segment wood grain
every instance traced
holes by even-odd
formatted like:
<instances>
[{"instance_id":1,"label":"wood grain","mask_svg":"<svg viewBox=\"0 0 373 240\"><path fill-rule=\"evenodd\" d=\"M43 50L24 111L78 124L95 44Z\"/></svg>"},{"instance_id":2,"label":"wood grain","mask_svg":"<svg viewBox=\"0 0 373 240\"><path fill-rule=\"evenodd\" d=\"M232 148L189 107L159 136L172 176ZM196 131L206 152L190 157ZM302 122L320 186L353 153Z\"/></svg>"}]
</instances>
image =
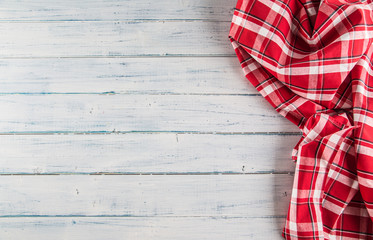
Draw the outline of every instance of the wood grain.
<instances>
[{"instance_id":1,"label":"wood grain","mask_svg":"<svg viewBox=\"0 0 373 240\"><path fill-rule=\"evenodd\" d=\"M0 64L0 93L85 93L96 93L113 92L123 94L133 93L144 94L258 94L255 88L245 78L237 57L186 57L164 58L73 58L1 59Z\"/></svg>"},{"instance_id":2,"label":"wood grain","mask_svg":"<svg viewBox=\"0 0 373 240\"><path fill-rule=\"evenodd\" d=\"M291 159L291 151L300 137L295 135L225 135L203 134L161 133L152 134L148 133L127 133L129 134L81 135L0 135L0 174L85 174L98 173L145 174L206 174L229 173L274 173L293 172L295 166Z\"/></svg>"},{"instance_id":3,"label":"wood grain","mask_svg":"<svg viewBox=\"0 0 373 240\"><path fill-rule=\"evenodd\" d=\"M66 21L68 22L34 22L30 23L20 22L0 22L0 32L2 36L0 40L0 58L31 57L70 57L135 56L168 56L172 55L197 56L233 56L234 52L228 39L230 22L217 22L173 21L169 22L161 21L149 21L115 22L109 21L87 22Z\"/></svg>"},{"instance_id":4,"label":"wood grain","mask_svg":"<svg viewBox=\"0 0 373 240\"><path fill-rule=\"evenodd\" d=\"M83 1L65 0L44 1L44 0L29 1L23 0L14 1L10 0L5 0L0 2L0 6L2 13L0 16L0 20L7 21L78 21L82 20L89 21L115 20L113 21L133 19L166 20L184 19L195 20L209 20L230 21L233 13L233 8L236 4L236 0L206 0L202 1L196 0L164 0L155 2L150 0L139 0L135 1L127 0L118 1L114 0L87 0Z\"/></svg>"},{"instance_id":5,"label":"wood grain","mask_svg":"<svg viewBox=\"0 0 373 240\"><path fill-rule=\"evenodd\" d=\"M0 217L13 216L17 217L24 216L129 216L153 217L158 216L199 217L276 217L285 215L290 198L291 184L293 176L285 174L279 175L258 174L254 175L176 175L172 176L164 175L118 175L114 176L104 175L95 175L23 176L1 176L0 187Z\"/></svg>"},{"instance_id":6,"label":"wood grain","mask_svg":"<svg viewBox=\"0 0 373 240\"><path fill-rule=\"evenodd\" d=\"M235 0L164 0L155 2L148 0L92 0L14 1L0 1L0 49L0 165L0 239L110 239L217 239L279 239L289 201L293 176L285 173L293 171L294 164L290 160L290 152L299 138L299 130L275 111L245 79L228 39L229 28Z\"/></svg>"},{"instance_id":7,"label":"wood grain","mask_svg":"<svg viewBox=\"0 0 373 240\"><path fill-rule=\"evenodd\" d=\"M199 96L189 95L91 95L76 95L72 94L54 95L32 95L22 94L20 95L0 95L0 112L8 113L0 115L0 132L4 133L31 132L102 132L134 131L180 131L203 132L239 132L279 132L286 131L299 132L296 126L276 112L261 96L226 96L204 95Z\"/></svg>"},{"instance_id":8,"label":"wood grain","mask_svg":"<svg viewBox=\"0 0 373 240\"><path fill-rule=\"evenodd\" d=\"M150 239L155 240L179 240L202 239L209 240L213 239L220 240L226 239L245 240L249 239L264 240L281 240L281 236L282 226L284 222L284 218L247 218L191 217L187 218L183 217L127 217L123 218L109 217L79 217L47 218L40 217L36 218L0 218L0 237L9 240L16 240L23 239L26 235L28 239L48 240L52 239L59 240L65 239L74 240L100 240L104 239L111 240L121 240L125 239L138 240Z\"/></svg>"}]
</instances>

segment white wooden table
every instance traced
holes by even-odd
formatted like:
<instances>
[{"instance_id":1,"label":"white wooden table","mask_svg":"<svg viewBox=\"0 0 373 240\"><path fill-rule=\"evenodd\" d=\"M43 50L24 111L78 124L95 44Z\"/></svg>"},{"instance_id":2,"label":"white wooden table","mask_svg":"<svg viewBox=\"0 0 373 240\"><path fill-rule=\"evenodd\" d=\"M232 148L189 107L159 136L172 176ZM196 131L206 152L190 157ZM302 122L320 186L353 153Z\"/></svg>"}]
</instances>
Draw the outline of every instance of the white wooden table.
<instances>
[{"instance_id":1,"label":"white wooden table","mask_svg":"<svg viewBox=\"0 0 373 240\"><path fill-rule=\"evenodd\" d=\"M154 239L164 240L195 239L279 239L290 197L294 166L290 158L291 150L299 139L299 132L296 127L275 112L245 79L227 37L235 0L139 0L135 1L125 0L60 0L46 1L5 0L0 2L0 206L0 239L63 239L76 240L129 239L133 240Z\"/></svg>"}]
</instances>

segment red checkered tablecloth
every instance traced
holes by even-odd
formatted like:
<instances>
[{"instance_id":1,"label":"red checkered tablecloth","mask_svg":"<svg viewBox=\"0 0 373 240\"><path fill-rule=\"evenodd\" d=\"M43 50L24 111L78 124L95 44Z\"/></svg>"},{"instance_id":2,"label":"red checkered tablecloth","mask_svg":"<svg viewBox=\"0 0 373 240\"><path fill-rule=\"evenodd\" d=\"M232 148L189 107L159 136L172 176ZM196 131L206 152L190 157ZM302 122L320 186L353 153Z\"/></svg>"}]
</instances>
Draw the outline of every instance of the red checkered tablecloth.
<instances>
[{"instance_id":1,"label":"red checkered tablecloth","mask_svg":"<svg viewBox=\"0 0 373 240\"><path fill-rule=\"evenodd\" d=\"M229 36L247 79L279 113L298 126L303 133L301 138L293 150L292 157L296 164L293 188L283 235L284 239L373 239L373 52L373 3L369 1L352 1L332 0L318 1L296 0L238 0L232 20Z\"/></svg>"}]
</instances>

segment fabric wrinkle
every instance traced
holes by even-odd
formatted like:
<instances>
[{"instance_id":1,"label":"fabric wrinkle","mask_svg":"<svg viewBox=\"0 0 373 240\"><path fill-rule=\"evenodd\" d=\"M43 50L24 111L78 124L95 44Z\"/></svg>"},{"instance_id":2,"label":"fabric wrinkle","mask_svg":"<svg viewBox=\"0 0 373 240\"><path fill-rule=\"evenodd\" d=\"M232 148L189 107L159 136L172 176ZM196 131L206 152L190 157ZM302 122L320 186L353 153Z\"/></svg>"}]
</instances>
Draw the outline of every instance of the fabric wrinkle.
<instances>
[{"instance_id":1,"label":"fabric wrinkle","mask_svg":"<svg viewBox=\"0 0 373 240\"><path fill-rule=\"evenodd\" d=\"M372 64L373 54L373 6L371 1L329 0L316 1L296 0L238 0L233 16L229 37L246 77L257 90L274 108L277 112L296 125L303 134L292 150L291 157L295 163L295 172L291 198L283 234L284 239L373 239L373 103L373 68Z\"/></svg>"}]
</instances>

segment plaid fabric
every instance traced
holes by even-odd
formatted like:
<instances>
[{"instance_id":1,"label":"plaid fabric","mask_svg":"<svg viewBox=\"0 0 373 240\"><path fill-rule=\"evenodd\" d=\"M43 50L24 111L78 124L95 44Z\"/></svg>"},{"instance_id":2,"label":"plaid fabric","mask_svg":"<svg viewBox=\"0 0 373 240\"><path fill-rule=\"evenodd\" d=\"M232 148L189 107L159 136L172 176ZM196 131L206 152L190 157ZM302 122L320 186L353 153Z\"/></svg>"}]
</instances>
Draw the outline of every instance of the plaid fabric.
<instances>
[{"instance_id":1,"label":"plaid fabric","mask_svg":"<svg viewBox=\"0 0 373 240\"><path fill-rule=\"evenodd\" d=\"M283 235L284 239L373 239L373 49L372 45L373 31L373 6L370 0L355 1L333 0L318 1L296 0L238 0L233 17L229 36L247 78L252 84L279 113L298 126L303 134L300 140L293 150L292 157L296 164L292 194Z\"/></svg>"}]
</instances>

